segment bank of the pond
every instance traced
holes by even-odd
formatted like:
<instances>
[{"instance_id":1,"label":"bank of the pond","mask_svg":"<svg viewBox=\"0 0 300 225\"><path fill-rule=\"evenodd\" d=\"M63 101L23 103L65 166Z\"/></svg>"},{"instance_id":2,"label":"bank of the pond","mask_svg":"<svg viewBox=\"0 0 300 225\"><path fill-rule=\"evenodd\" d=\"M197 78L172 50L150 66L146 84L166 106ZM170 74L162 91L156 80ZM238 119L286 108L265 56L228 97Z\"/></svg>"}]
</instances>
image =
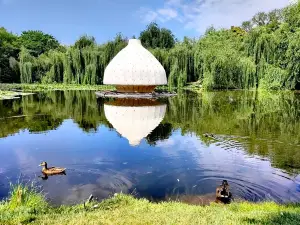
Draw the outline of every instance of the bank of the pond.
<instances>
[{"instance_id":1,"label":"bank of the pond","mask_svg":"<svg viewBox=\"0 0 300 225\"><path fill-rule=\"evenodd\" d=\"M111 91L115 90L115 87L110 85L88 85L68 84L37 84L39 83L33 84L10 84L0 83L0 91L5 92L3 91L8 91L13 92L17 90L27 91L34 92L48 91L57 90L84 90L99 91L103 91L108 90L106 91ZM155 89L159 90L168 90L168 86L160 86ZM175 88L171 89L175 91Z\"/></svg>"},{"instance_id":2,"label":"bank of the pond","mask_svg":"<svg viewBox=\"0 0 300 225\"><path fill-rule=\"evenodd\" d=\"M131 196L120 194L114 196L100 203L94 203L87 204L85 208L83 204L72 206L51 207L45 200L43 195L31 189L20 186L14 186L12 190L9 200L0 203L0 224L45 224L58 225L65 224L164 224L290 224L300 224L300 205L281 205L269 202L256 204L254 203L235 203L228 205L221 205L213 204L210 206L194 206L176 202L152 203L144 199L137 199ZM97 208L93 208L96 204Z\"/></svg>"},{"instance_id":3,"label":"bank of the pond","mask_svg":"<svg viewBox=\"0 0 300 225\"><path fill-rule=\"evenodd\" d=\"M2 91L0 88L0 100L10 99L19 98L19 96L30 95L33 93L20 92L8 91Z\"/></svg>"},{"instance_id":4,"label":"bank of the pond","mask_svg":"<svg viewBox=\"0 0 300 225\"><path fill-rule=\"evenodd\" d=\"M94 91L101 90L114 90L114 86L104 85L87 85L67 84L6 84L2 83L1 85L0 83L0 90L5 91L13 91L18 90L36 92L44 91L59 90L96 90Z\"/></svg>"}]
</instances>

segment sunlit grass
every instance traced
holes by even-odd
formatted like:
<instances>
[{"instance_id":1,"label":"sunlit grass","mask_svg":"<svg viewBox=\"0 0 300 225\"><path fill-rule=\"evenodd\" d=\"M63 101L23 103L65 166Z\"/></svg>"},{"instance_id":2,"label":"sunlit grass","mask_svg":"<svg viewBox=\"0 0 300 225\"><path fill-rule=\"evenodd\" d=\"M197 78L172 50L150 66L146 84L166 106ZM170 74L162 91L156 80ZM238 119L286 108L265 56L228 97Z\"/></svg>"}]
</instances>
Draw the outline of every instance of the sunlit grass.
<instances>
[{"instance_id":1,"label":"sunlit grass","mask_svg":"<svg viewBox=\"0 0 300 225\"><path fill-rule=\"evenodd\" d=\"M59 90L76 90L107 91L114 91L115 87L111 85L89 85L69 84L37 84L39 83L33 84L2 84L4 83L0 84L0 95L1 97L1 92L6 92L15 93L13 90L17 89L18 90L36 92L44 91ZM171 90L168 86L165 85L156 87L157 92L158 91L176 91L176 88L171 88Z\"/></svg>"},{"instance_id":2,"label":"sunlit grass","mask_svg":"<svg viewBox=\"0 0 300 225\"><path fill-rule=\"evenodd\" d=\"M108 85L87 85L69 84L0 84L0 90L5 91L16 89L19 89L25 91L39 92L41 91L60 90L109 90L114 90L116 89L112 86Z\"/></svg>"},{"instance_id":3,"label":"sunlit grass","mask_svg":"<svg viewBox=\"0 0 300 225\"><path fill-rule=\"evenodd\" d=\"M176 202L152 203L144 199L137 199L128 195L118 194L109 199L105 200L100 203L93 202L84 206L82 204L71 206L51 207L45 200L42 194L38 192L33 186L29 187L21 185L14 185L12 189L9 199L0 204L0 224L24 224L28 223L35 224L58 224L56 225L67 224L290 224L299 224L300 218L300 205L281 205L270 202L261 203L257 204L244 202L227 205L212 204L211 206L194 206ZM95 204L98 207L94 208Z\"/></svg>"}]
</instances>

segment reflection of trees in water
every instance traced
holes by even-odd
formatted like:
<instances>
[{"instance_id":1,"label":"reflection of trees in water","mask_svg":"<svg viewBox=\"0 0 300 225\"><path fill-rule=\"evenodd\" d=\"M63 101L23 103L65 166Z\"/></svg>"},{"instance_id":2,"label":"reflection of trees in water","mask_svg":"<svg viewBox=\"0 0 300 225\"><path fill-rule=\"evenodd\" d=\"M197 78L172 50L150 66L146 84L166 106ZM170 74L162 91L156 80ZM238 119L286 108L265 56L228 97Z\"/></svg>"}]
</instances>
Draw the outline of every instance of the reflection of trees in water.
<instances>
[{"instance_id":1,"label":"reflection of trees in water","mask_svg":"<svg viewBox=\"0 0 300 225\"><path fill-rule=\"evenodd\" d=\"M269 93L255 92L214 92L212 93L203 93L192 97L182 94L177 98L171 98L168 111L164 121L171 123L174 129L181 128L183 135L187 132L194 132L205 141L209 141L202 135L205 133L211 133L224 136L235 136L234 139L239 141L249 153L269 157L274 166L292 171L294 167L300 169L300 116L299 112L300 106L300 96L292 92Z\"/></svg>"},{"instance_id":2,"label":"reflection of trees in water","mask_svg":"<svg viewBox=\"0 0 300 225\"><path fill-rule=\"evenodd\" d=\"M168 139L174 129L181 129L181 133L193 132L199 136L205 143L210 144L211 140L202 134L211 133L235 139L240 142L248 153L268 157L275 166L292 171L296 168L300 168L300 112L300 95L290 92L269 93L245 91L233 91L231 92L212 92L197 94L191 94L179 93L178 97L168 99L168 107L163 122L146 138L149 144L155 145L158 140ZM39 132L56 129L64 119L72 118L85 132L95 131L100 124L113 128L106 119L104 113L104 100L96 97L94 92L84 91L56 91L27 96L21 99L0 101L0 136L4 137L24 129L28 129L33 132Z\"/></svg>"},{"instance_id":3,"label":"reflection of trees in water","mask_svg":"<svg viewBox=\"0 0 300 225\"><path fill-rule=\"evenodd\" d=\"M29 129L29 131L36 132L51 130L56 129L64 119L72 118L84 131L95 131L100 124L107 124L102 108L98 106L94 92L84 91L57 91L55 92L39 93L35 95L26 96L21 99L16 100L0 101L0 109L1 138L17 132L23 129Z\"/></svg>"},{"instance_id":4,"label":"reflection of trees in water","mask_svg":"<svg viewBox=\"0 0 300 225\"><path fill-rule=\"evenodd\" d=\"M148 144L155 146L157 141L161 140L165 140L169 138L171 136L172 132L172 124L168 123L162 123L154 129L146 138Z\"/></svg>"}]
</instances>

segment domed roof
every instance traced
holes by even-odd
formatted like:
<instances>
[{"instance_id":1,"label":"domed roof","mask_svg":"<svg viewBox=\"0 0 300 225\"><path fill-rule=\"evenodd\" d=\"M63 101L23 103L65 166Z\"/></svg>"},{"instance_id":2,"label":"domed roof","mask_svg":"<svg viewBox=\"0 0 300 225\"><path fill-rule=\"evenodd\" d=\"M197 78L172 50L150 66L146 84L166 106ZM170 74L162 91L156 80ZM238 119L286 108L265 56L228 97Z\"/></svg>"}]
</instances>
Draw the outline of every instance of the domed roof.
<instances>
[{"instance_id":1,"label":"domed roof","mask_svg":"<svg viewBox=\"0 0 300 225\"><path fill-rule=\"evenodd\" d=\"M120 106L110 105L104 104L104 109L105 115L107 119L112 125L121 135L129 140L129 144L133 146L139 145L142 139L148 136L160 123L163 119L166 111L166 104L151 106Z\"/></svg>"},{"instance_id":2,"label":"domed roof","mask_svg":"<svg viewBox=\"0 0 300 225\"><path fill-rule=\"evenodd\" d=\"M119 85L163 85L167 84L166 72L163 67L157 59L146 49L141 44L140 40L134 39L130 39L128 45L116 55L105 69L104 78L104 84Z\"/></svg>"}]
</instances>

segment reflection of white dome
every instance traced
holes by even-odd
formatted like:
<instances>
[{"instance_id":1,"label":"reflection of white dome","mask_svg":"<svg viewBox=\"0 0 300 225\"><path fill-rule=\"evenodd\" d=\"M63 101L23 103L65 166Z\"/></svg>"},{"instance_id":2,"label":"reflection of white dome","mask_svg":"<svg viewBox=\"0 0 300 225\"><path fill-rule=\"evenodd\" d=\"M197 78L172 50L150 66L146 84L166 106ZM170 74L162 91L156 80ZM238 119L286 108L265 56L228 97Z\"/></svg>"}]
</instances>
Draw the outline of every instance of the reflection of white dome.
<instances>
[{"instance_id":1,"label":"reflection of white dome","mask_svg":"<svg viewBox=\"0 0 300 225\"><path fill-rule=\"evenodd\" d=\"M139 145L141 140L153 131L160 123L163 119L166 111L166 105L144 106L137 107L127 106L117 106L104 104L104 109L105 115L107 119L112 125L121 135L129 140L130 145L135 146Z\"/></svg>"},{"instance_id":2,"label":"reflection of white dome","mask_svg":"<svg viewBox=\"0 0 300 225\"><path fill-rule=\"evenodd\" d=\"M157 59L146 49L142 46L140 40L134 39L130 39L127 47L122 50L116 55L105 69L104 78L104 84L121 85L162 85L167 84L166 72L163 67Z\"/></svg>"}]
</instances>

